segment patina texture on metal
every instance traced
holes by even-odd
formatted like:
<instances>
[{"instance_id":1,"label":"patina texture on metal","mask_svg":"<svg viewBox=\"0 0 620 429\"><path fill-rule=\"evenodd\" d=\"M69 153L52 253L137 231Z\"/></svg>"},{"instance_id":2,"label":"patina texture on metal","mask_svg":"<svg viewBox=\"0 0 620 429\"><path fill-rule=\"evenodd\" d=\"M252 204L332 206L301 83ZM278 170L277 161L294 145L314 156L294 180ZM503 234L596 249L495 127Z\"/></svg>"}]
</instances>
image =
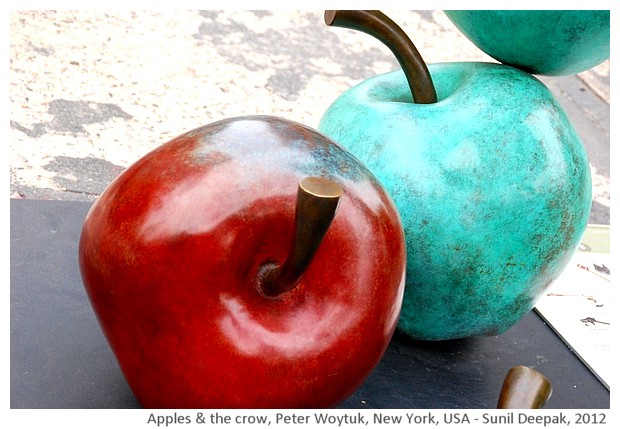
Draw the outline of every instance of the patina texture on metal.
<instances>
[{"instance_id":1,"label":"patina texture on metal","mask_svg":"<svg viewBox=\"0 0 620 429\"><path fill-rule=\"evenodd\" d=\"M407 242L407 284L399 325L401 331L415 339L440 340L499 334L510 328L532 309L538 299L563 270L577 248L587 224L591 206L592 186L588 159L578 134L560 104L544 84L529 73L503 64L474 62L432 64L428 66L437 95L437 103L416 104L404 69L369 78L339 96L326 111L317 128L350 151L370 168L394 199L401 215Z\"/></svg>"},{"instance_id":2,"label":"patina texture on metal","mask_svg":"<svg viewBox=\"0 0 620 429\"><path fill-rule=\"evenodd\" d=\"M455 26L479 48L493 58L501 62L535 74L555 76L562 76L576 74L587 70L605 61L610 55L610 10L450 10L445 13Z\"/></svg>"}]
</instances>

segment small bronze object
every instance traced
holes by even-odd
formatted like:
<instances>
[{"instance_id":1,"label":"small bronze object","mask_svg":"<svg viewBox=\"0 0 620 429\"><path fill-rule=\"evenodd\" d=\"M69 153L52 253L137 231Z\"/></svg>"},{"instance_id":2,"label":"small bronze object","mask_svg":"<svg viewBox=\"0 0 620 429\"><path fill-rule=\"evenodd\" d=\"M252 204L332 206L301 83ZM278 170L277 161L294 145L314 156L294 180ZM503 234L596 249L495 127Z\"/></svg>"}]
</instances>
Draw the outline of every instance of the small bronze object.
<instances>
[{"instance_id":1,"label":"small bronze object","mask_svg":"<svg viewBox=\"0 0 620 429\"><path fill-rule=\"evenodd\" d=\"M515 366L510 369L506 376L501 390L497 407L499 409L538 409L544 406L552 394L552 385L548 378L541 373L531 368L524 366Z\"/></svg>"}]
</instances>

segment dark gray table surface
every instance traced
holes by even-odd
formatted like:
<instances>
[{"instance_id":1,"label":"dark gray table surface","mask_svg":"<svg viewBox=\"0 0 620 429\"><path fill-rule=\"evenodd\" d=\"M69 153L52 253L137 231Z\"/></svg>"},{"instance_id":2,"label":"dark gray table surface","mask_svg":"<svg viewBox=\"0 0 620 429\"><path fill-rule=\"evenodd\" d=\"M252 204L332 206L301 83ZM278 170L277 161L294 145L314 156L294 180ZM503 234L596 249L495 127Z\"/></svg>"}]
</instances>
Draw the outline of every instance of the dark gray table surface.
<instances>
[{"instance_id":1,"label":"dark gray table surface","mask_svg":"<svg viewBox=\"0 0 620 429\"><path fill-rule=\"evenodd\" d=\"M10 408L131 408L139 406L124 378L101 332L82 285L77 262L77 245L82 223L91 203L86 202L23 200L10 201ZM423 342L411 340L397 333L383 359L362 386L340 408L495 409L503 378L509 369L516 365L530 366L542 372L552 381L554 392L546 408L567 409L604 409L610 406L610 393L534 311L503 335L442 342Z\"/></svg>"}]
</instances>

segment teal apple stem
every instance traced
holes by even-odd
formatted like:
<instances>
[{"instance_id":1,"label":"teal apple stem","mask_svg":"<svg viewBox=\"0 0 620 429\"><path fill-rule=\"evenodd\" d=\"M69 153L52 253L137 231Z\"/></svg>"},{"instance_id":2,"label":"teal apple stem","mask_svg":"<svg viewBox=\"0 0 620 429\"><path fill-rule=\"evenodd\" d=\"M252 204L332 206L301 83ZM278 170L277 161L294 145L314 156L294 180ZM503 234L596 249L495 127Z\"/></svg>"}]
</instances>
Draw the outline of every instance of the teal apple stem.
<instances>
[{"instance_id":1,"label":"teal apple stem","mask_svg":"<svg viewBox=\"0 0 620 429\"><path fill-rule=\"evenodd\" d=\"M280 265L273 263L264 264L261 268L258 277L258 290L265 296L275 298L293 289L298 285L311 262L330 226L336 214L343 191L340 185L333 181L319 177L306 177L298 184L295 214L295 226L293 240L286 260Z\"/></svg>"},{"instance_id":2,"label":"teal apple stem","mask_svg":"<svg viewBox=\"0 0 620 429\"><path fill-rule=\"evenodd\" d=\"M392 51L399 63L406 77L415 103L420 104L429 104L437 102L436 91L429 71L418 50L403 30L393 21L380 11L342 10L331 11L329 10L324 13L325 23L329 26L333 26L361 31L376 38Z\"/></svg>"}]
</instances>

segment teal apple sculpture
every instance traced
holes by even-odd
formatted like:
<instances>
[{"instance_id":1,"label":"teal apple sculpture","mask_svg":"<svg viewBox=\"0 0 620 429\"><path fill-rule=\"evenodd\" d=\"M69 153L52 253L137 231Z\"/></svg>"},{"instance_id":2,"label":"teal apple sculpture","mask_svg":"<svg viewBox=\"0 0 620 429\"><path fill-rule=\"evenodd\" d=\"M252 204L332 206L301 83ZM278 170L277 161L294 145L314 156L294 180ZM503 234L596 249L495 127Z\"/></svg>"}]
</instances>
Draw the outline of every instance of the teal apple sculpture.
<instances>
[{"instance_id":1,"label":"teal apple sculpture","mask_svg":"<svg viewBox=\"0 0 620 429\"><path fill-rule=\"evenodd\" d=\"M468 39L488 55L501 62L535 74L554 76L576 74L594 67L610 57L610 10L452 10L443 12Z\"/></svg>"},{"instance_id":2,"label":"teal apple sculpture","mask_svg":"<svg viewBox=\"0 0 620 429\"><path fill-rule=\"evenodd\" d=\"M391 48L405 69L365 80L336 99L321 119L318 129L352 152L377 176L394 200L401 216L406 238L408 259L405 295L398 328L408 336L423 340L443 340L503 333L534 307L537 300L565 267L578 245L586 226L591 205L591 179L587 157L577 133L556 99L544 85L530 74L506 65L485 63L449 63L426 66L406 35L381 12L355 11L328 11L325 18L328 25L353 28L372 34Z\"/></svg>"}]
</instances>

